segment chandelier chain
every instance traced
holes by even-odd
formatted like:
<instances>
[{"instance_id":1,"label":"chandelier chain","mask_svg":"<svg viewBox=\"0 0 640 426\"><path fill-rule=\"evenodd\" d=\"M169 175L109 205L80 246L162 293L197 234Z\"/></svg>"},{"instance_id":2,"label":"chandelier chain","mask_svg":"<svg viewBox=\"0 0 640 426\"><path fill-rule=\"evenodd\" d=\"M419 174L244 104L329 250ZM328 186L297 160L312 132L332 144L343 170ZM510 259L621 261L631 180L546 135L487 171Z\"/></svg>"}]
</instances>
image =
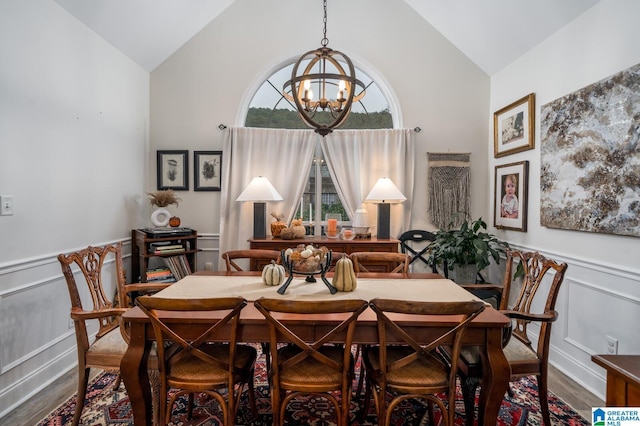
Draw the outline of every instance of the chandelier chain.
<instances>
[{"instance_id":1,"label":"chandelier chain","mask_svg":"<svg viewBox=\"0 0 640 426\"><path fill-rule=\"evenodd\" d=\"M295 103L299 115L308 126L315 128L317 133L324 136L344 123L348 118L353 102L358 102L365 94L366 88L364 84L356 78L355 69L350 59L344 54L327 47L329 41L327 37L327 0L323 0L323 36L321 48L303 54L294 65L291 72L291 79L284 84L282 94L289 100ZM305 69L300 73L301 68Z\"/></svg>"},{"instance_id":2,"label":"chandelier chain","mask_svg":"<svg viewBox=\"0 0 640 426\"><path fill-rule=\"evenodd\" d=\"M324 11L323 26L323 39L321 40L321 44L324 48L325 47L327 46L329 41L326 35L327 31L327 1L325 0L323 2Z\"/></svg>"}]
</instances>

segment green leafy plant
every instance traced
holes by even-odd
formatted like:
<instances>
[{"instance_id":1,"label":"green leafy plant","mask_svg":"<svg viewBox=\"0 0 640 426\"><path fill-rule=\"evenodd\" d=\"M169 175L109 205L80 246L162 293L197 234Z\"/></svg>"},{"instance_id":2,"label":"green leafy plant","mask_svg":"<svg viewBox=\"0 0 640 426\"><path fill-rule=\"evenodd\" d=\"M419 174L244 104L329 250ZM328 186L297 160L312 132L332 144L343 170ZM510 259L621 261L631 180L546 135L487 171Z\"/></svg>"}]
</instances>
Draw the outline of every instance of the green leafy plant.
<instances>
[{"instance_id":1,"label":"green leafy plant","mask_svg":"<svg viewBox=\"0 0 640 426\"><path fill-rule=\"evenodd\" d=\"M448 270L452 270L455 265L459 266L471 264L476 264L479 271L488 266L491 258L498 264L500 260L500 253L504 253L508 247L507 243L500 240L493 235L486 232L487 224L480 218L474 221L464 220L458 229L440 230L435 232L435 240L430 244L428 252L432 263L441 264L446 261ZM449 227L453 229L453 221Z\"/></svg>"}]
</instances>

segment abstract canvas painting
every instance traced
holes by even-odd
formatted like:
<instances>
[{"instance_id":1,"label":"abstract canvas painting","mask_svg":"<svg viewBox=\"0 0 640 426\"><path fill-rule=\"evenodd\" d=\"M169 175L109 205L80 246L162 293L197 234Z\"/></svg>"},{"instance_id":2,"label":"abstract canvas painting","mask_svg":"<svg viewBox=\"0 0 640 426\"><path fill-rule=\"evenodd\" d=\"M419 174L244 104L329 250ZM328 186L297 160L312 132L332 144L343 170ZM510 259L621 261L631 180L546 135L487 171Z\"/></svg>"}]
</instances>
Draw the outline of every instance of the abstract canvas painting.
<instances>
[{"instance_id":1,"label":"abstract canvas painting","mask_svg":"<svg viewBox=\"0 0 640 426\"><path fill-rule=\"evenodd\" d=\"M542 106L541 111L541 224L546 227L621 235L640 236L640 63L616 74Z\"/></svg>"}]
</instances>

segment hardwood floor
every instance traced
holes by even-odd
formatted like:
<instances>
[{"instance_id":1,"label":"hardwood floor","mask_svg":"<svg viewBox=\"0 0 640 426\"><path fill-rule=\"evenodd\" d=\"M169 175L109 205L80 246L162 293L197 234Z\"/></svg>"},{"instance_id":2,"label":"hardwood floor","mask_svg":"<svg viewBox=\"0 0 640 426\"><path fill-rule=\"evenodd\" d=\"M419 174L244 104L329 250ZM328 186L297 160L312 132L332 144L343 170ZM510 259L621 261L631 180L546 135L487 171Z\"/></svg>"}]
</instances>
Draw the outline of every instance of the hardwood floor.
<instances>
[{"instance_id":1,"label":"hardwood floor","mask_svg":"<svg viewBox=\"0 0 640 426\"><path fill-rule=\"evenodd\" d=\"M13 426L33 426L75 393L77 385L77 371L74 369L55 383L9 414L0 420L0 425ZM591 418L591 407L604 406L604 401L589 392L552 366L550 366L549 377L550 385L550 391L556 395L569 405L582 416L588 420ZM92 369L92 376L98 372Z\"/></svg>"}]
</instances>

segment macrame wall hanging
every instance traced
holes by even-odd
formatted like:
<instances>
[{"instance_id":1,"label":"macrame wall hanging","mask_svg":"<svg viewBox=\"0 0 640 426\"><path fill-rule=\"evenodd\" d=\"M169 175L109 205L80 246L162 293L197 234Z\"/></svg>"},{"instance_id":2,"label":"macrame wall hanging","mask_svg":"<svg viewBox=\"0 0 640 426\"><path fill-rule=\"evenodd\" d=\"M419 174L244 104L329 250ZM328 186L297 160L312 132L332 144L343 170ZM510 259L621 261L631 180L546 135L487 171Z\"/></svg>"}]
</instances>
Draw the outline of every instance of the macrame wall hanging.
<instances>
[{"instance_id":1,"label":"macrame wall hanging","mask_svg":"<svg viewBox=\"0 0 640 426\"><path fill-rule=\"evenodd\" d=\"M428 161L428 211L431 222L440 229L448 229L451 222L457 227L466 217L470 210L470 154L440 153L427 153Z\"/></svg>"}]
</instances>

